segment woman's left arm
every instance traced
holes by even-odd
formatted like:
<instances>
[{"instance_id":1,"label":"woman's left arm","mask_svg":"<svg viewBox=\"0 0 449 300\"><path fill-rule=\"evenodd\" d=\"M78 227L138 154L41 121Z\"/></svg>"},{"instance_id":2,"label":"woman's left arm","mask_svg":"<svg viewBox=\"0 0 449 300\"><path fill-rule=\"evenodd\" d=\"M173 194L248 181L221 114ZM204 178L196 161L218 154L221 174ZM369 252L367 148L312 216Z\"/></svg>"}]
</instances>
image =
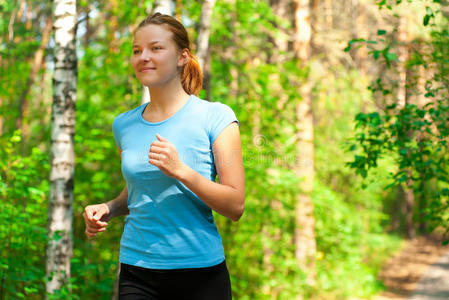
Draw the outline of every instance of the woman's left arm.
<instances>
[{"instance_id":1,"label":"woman's left arm","mask_svg":"<svg viewBox=\"0 0 449 300\"><path fill-rule=\"evenodd\" d=\"M238 221L242 215L244 210L245 194L245 180L239 127L237 123L233 122L223 130L213 143L212 147L219 183L214 182L204 177L185 164L177 179L185 185L203 201L207 205L212 209L224 216L229 218L234 221Z\"/></svg>"}]
</instances>

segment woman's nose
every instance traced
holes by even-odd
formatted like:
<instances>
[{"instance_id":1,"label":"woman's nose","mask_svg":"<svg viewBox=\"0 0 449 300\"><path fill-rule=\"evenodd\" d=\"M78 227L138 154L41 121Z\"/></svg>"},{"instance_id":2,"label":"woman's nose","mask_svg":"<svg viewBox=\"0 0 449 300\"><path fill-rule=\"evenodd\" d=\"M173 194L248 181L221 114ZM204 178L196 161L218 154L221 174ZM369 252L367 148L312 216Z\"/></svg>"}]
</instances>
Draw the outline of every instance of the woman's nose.
<instances>
[{"instance_id":1,"label":"woman's nose","mask_svg":"<svg viewBox=\"0 0 449 300\"><path fill-rule=\"evenodd\" d=\"M142 50L141 58L140 56L141 60L145 61L149 61L151 59L151 55L150 51L149 51L145 49Z\"/></svg>"}]
</instances>

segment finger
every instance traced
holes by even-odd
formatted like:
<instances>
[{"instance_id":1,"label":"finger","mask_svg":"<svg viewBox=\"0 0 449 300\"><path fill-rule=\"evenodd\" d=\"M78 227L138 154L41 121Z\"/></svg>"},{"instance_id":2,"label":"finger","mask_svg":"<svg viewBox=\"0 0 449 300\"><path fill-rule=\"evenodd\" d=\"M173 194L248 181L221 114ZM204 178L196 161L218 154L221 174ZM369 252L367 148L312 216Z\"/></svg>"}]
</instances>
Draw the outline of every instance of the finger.
<instances>
[{"instance_id":1,"label":"finger","mask_svg":"<svg viewBox=\"0 0 449 300\"><path fill-rule=\"evenodd\" d=\"M88 220L92 220L93 214L93 210L91 206L86 206L88 207L85 207L84 213L85 213Z\"/></svg>"},{"instance_id":2,"label":"finger","mask_svg":"<svg viewBox=\"0 0 449 300\"><path fill-rule=\"evenodd\" d=\"M99 232L105 231L105 228L96 229L90 228L88 228L87 227L86 232L92 235L93 234L97 234Z\"/></svg>"},{"instance_id":3,"label":"finger","mask_svg":"<svg viewBox=\"0 0 449 300\"><path fill-rule=\"evenodd\" d=\"M90 228L92 229L88 229L88 232L93 234L97 234L95 233L106 231L106 227L101 227L103 228L98 228L94 229Z\"/></svg>"},{"instance_id":4,"label":"finger","mask_svg":"<svg viewBox=\"0 0 449 300\"><path fill-rule=\"evenodd\" d=\"M169 140L167 139L164 137L162 137L159 133L156 133L156 137L161 141L166 141L166 142Z\"/></svg>"},{"instance_id":5,"label":"finger","mask_svg":"<svg viewBox=\"0 0 449 300\"><path fill-rule=\"evenodd\" d=\"M86 228L85 234L89 237L95 237L96 235L96 233L93 233L89 232Z\"/></svg>"},{"instance_id":6,"label":"finger","mask_svg":"<svg viewBox=\"0 0 449 300\"><path fill-rule=\"evenodd\" d=\"M107 226L107 223L105 222L101 222L106 224L98 224L98 222L89 222L87 227L92 228L102 228Z\"/></svg>"},{"instance_id":7,"label":"finger","mask_svg":"<svg viewBox=\"0 0 449 300\"><path fill-rule=\"evenodd\" d=\"M164 153L166 150L166 148L157 146L151 146L150 149L150 153Z\"/></svg>"},{"instance_id":8,"label":"finger","mask_svg":"<svg viewBox=\"0 0 449 300\"><path fill-rule=\"evenodd\" d=\"M150 163L158 167L162 164L159 160L151 159L150 157L149 162Z\"/></svg>"},{"instance_id":9,"label":"finger","mask_svg":"<svg viewBox=\"0 0 449 300\"><path fill-rule=\"evenodd\" d=\"M169 144L169 143L165 141L155 140L154 140L151 145L152 146L161 146Z\"/></svg>"},{"instance_id":10,"label":"finger","mask_svg":"<svg viewBox=\"0 0 449 300\"><path fill-rule=\"evenodd\" d=\"M105 206L101 205L97 207L97 211L94 213L93 220L97 221L101 219L103 216L103 215L107 213L107 210Z\"/></svg>"},{"instance_id":11,"label":"finger","mask_svg":"<svg viewBox=\"0 0 449 300\"><path fill-rule=\"evenodd\" d=\"M108 225L108 223L106 222L100 221L96 221L98 222L94 223L101 227L104 227Z\"/></svg>"},{"instance_id":12,"label":"finger","mask_svg":"<svg viewBox=\"0 0 449 300\"><path fill-rule=\"evenodd\" d=\"M155 141L151 144L150 148L150 152L151 151L153 147L165 148L167 149L172 147L172 144L168 142Z\"/></svg>"},{"instance_id":13,"label":"finger","mask_svg":"<svg viewBox=\"0 0 449 300\"><path fill-rule=\"evenodd\" d=\"M97 233L98 231L98 230L90 228L86 228L86 234L92 235Z\"/></svg>"},{"instance_id":14,"label":"finger","mask_svg":"<svg viewBox=\"0 0 449 300\"><path fill-rule=\"evenodd\" d=\"M149 155L149 159L157 160L161 160L164 156L163 154L154 153L150 153Z\"/></svg>"}]
</instances>

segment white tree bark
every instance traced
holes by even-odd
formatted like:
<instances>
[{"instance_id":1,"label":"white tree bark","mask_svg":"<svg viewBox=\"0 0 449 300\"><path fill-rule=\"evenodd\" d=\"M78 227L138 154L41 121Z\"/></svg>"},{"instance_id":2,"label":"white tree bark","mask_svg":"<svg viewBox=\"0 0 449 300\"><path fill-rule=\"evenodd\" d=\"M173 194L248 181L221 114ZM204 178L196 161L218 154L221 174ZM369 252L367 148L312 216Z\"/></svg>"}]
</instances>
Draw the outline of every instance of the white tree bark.
<instances>
[{"instance_id":1,"label":"white tree bark","mask_svg":"<svg viewBox=\"0 0 449 300\"><path fill-rule=\"evenodd\" d=\"M297 162L295 172L301 180L296 212L295 246L296 244L295 256L301 268L307 275L307 284L315 286L316 280L315 259L316 251L314 208L311 196L313 189L314 173L314 130L312 108L312 90L310 81L306 80L299 88L299 93L302 99L296 106L298 137L297 150L298 164ZM309 0L295 0L295 42L294 47L298 58L305 65L310 58L311 52L310 46L311 36L310 9ZM302 298L299 294L298 299Z\"/></svg>"},{"instance_id":2,"label":"white tree bark","mask_svg":"<svg viewBox=\"0 0 449 300\"><path fill-rule=\"evenodd\" d=\"M157 12L158 12L162 13L160 14L173 15L172 2L171 0L156 0L153 7L152 12L153 14Z\"/></svg>"},{"instance_id":3,"label":"white tree bark","mask_svg":"<svg viewBox=\"0 0 449 300\"><path fill-rule=\"evenodd\" d=\"M210 25L213 8L215 4L216 0L204 0L202 7L200 24L199 28L197 44L197 56L199 64L202 70L204 70L205 63L207 59L209 43L210 29Z\"/></svg>"},{"instance_id":4,"label":"white tree bark","mask_svg":"<svg viewBox=\"0 0 449 300\"><path fill-rule=\"evenodd\" d=\"M55 68L53 78L52 132L51 133L51 153L50 192L48 222L48 231L49 241L47 249L47 276L51 277L46 284L47 292L51 293L55 290L60 289L68 280L70 276L70 261L73 246L72 235L73 207L74 151L75 112L77 70L76 45L76 26L77 22L76 9L76 0L55 0L54 20L55 36Z\"/></svg>"},{"instance_id":5,"label":"white tree bark","mask_svg":"<svg viewBox=\"0 0 449 300\"><path fill-rule=\"evenodd\" d=\"M306 62L310 57L310 44L311 36L310 13L309 0L294 0L295 6L295 15L294 19L295 26L294 47L298 57L301 61Z\"/></svg>"}]
</instances>

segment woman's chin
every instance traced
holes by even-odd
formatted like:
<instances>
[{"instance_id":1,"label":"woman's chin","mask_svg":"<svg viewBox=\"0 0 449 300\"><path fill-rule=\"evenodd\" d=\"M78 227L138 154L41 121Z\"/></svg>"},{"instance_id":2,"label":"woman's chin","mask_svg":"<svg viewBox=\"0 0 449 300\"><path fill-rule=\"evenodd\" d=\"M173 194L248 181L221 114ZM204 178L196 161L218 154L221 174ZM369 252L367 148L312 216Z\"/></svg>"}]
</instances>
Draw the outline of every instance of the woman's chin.
<instances>
[{"instance_id":1,"label":"woman's chin","mask_svg":"<svg viewBox=\"0 0 449 300\"><path fill-rule=\"evenodd\" d=\"M142 85L150 88L151 87L157 86L158 85L157 82L155 82L151 80L139 80L139 81Z\"/></svg>"}]
</instances>

